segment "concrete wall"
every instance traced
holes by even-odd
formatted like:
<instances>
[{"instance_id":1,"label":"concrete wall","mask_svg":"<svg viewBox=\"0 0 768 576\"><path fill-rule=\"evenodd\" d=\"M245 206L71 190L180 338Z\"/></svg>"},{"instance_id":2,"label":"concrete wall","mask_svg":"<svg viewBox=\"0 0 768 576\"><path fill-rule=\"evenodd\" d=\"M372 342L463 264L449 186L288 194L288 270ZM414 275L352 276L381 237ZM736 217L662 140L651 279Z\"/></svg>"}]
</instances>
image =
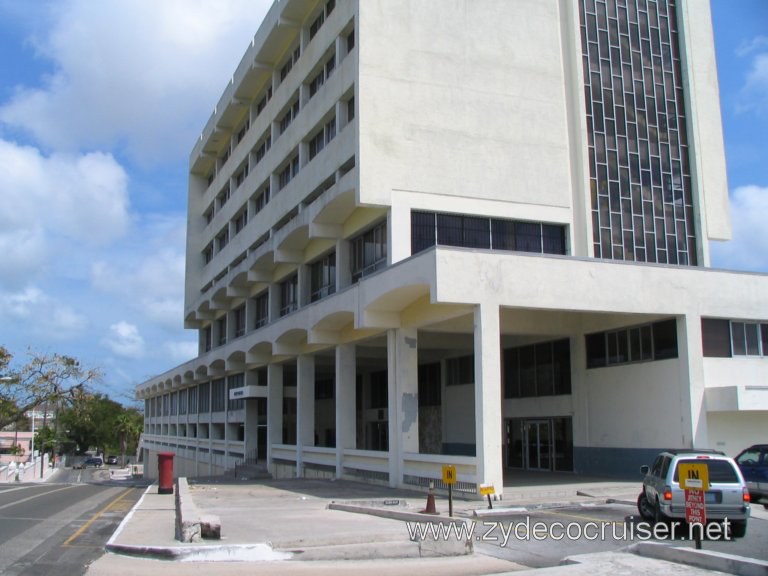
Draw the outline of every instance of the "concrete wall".
<instances>
[{"instance_id":1,"label":"concrete wall","mask_svg":"<svg viewBox=\"0 0 768 576\"><path fill-rule=\"evenodd\" d=\"M710 447L724 452L733 458L742 450L754 444L765 443L768 438L768 413L764 411L741 411L739 412L710 412L707 416Z\"/></svg>"},{"instance_id":2,"label":"concrete wall","mask_svg":"<svg viewBox=\"0 0 768 576\"><path fill-rule=\"evenodd\" d=\"M502 217L528 217L534 219L570 221L571 193L570 165L558 3L554 0L492 1L461 0L367 0L359 5L359 144L360 202L391 205L393 191L410 193L412 204L428 207L439 201L442 210L493 214Z\"/></svg>"},{"instance_id":3,"label":"concrete wall","mask_svg":"<svg viewBox=\"0 0 768 576\"><path fill-rule=\"evenodd\" d=\"M473 384L458 385L444 386L443 391L442 435L443 443L443 453L457 455L475 455L475 393Z\"/></svg>"}]
</instances>

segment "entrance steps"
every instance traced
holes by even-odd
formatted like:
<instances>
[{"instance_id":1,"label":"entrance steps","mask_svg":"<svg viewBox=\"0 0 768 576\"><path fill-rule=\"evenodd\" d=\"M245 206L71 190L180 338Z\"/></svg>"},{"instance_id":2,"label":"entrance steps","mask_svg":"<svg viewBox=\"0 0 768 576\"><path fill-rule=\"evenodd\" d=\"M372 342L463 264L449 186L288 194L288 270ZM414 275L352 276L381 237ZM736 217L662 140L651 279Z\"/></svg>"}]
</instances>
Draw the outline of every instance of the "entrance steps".
<instances>
[{"instance_id":1,"label":"entrance steps","mask_svg":"<svg viewBox=\"0 0 768 576\"><path fill-rule=\"evenodd\" d=\"M232 470L230 472L236 480L249 480L272 479L272 475L267 470L266 464L258 463L260 464L242 464L238 465Z\"/></svg>"}]
</instances>

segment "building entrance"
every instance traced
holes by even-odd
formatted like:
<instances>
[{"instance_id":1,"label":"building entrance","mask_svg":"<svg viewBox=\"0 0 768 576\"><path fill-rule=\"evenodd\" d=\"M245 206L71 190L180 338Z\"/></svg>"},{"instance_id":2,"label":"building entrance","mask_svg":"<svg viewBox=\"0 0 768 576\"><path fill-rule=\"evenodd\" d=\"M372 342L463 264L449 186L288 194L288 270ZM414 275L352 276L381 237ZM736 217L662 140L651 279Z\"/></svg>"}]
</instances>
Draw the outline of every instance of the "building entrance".
<instances>
[{"instance_id":1,"label":"building entrance","mask_svg":"<svg viewBox=\"0 0 768 576\"><path fill-rule=\"evenodd\" d=\"M530 418L510 418L505 421L506 467L543 471L573 471L573 456L572 423L570 417Z\"/></svg>"}]
</instances>

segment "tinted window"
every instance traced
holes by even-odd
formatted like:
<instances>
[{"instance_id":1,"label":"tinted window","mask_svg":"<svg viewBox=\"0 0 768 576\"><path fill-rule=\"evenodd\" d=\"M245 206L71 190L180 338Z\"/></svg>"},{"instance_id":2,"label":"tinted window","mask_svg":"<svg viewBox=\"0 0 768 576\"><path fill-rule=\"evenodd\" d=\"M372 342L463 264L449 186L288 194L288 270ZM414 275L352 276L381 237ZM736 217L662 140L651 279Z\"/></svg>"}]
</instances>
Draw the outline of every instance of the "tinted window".
<instances>
[{"instance_id":1,"label":"tinted window","mask_svg":"<svg viewBox=\"0 0 768 576\"><path fill-rule=\"evenodd\" d=\"M676 320L672 320L664 321L653 324L654 352L654 358L658 360L678 357L677 341Z\"/></svg>"},{"instance_id":2,"label":"tinted window","mask_svg":"<svg viewBox=\"0 0 768 576\"><path fill-rule=\"evenodd\" d=\"M701 322L702 326L702 337L703 355L706 357L731 357L730 324L728 320L720 319L712 319L702 318Z\"/></svg>"},{"instance_id":3,"label":"tinted window","mask_svg":"<svg viewBox=\"0 0 768 576\"><path fill-rule=\"evenodd\" d=\"M739 483L738 476L733 466L729 461L723 460L685 459L687 460L680 460L674 474L673 480L678 483L679 464L706 464L708 468L710 483Z\"/></svg>"}]
</instances>

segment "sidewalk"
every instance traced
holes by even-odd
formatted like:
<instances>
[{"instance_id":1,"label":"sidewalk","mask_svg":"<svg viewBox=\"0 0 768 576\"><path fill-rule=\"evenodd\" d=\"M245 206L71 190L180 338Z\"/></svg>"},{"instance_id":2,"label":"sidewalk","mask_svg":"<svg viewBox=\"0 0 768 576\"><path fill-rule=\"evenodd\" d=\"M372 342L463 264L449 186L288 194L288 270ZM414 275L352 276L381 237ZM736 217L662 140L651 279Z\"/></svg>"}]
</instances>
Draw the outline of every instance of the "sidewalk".
<instances>
[{"instance_id":1,"label":"sidewalk","mask_svg":"<svg viewBox=\"0 0 768 576\"><path fill-rule=\"evenodd\" d=\"M461 555L454 541L452 549L434 549L434 543L410 541L405 522L391 520L448 521L448 500L442 491L437 498L438 517L419 514L427 502L425 493L345 481L300 479L242 482L218 477L190 482L190 495L199 511L220 516L222 539L185 544L175 539L175 496L157 494L157 485L150 486L107 544L108 553L89 568L88 576L135 574L146 558L182 561L162 564L164 576L209 573L210 562L228 561L226 574L284 574L327 573L337 576L371 570L379 574L421 573L447 576L465 574L529 573L525 566L478 554ZM470 519L484 515L555 506L620 502L634 504L638 490L637 482L616 482L580 479L576 482L505 487L504 500L495 502L491 511L484 500L456 497L454 501L454 519ZM648 547L645 554L620 552L587 555L573 559L577 564L536 570L536 575L641 574L677 573L695 575L714 574L708 567L728 565L726 561L707 559L703 568L669 563L668 546ZM334 510L333 506L354 506L360 514Z\"/></svg>"}]
</instances>

